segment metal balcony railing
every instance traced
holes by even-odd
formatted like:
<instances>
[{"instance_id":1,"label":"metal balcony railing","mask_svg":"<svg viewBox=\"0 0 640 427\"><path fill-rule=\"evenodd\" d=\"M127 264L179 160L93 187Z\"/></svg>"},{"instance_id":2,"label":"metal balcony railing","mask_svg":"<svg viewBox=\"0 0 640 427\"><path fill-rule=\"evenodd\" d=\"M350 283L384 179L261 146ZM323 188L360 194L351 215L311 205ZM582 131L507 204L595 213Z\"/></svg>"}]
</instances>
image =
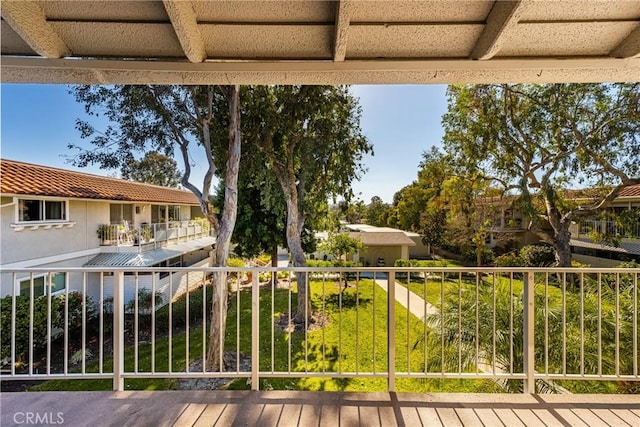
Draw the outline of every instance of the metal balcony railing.
<instances>
[{"instance_id":1,"label":"metal balcony railing","mask_svg":"<svg viewBox=\"0 0 640 427\"><path fill-rule=\"evenodd\" d=\"M137 226L104 224L99 226L98 231L98 236L101 246L120 248L136 248L138 252L142 252L193 240L203 237L210 236L210 227L207 221L173 221L168 223L141 224Z\"/></svg>"},{"instance_id":2,"label":"metal balcony railing","mask_svg":"<svg viewBox=\"0 0 640 427\"><path fill-rule=\"evenodd\" d=\"M616 236L620 238L640 239L640 224L636 224L635 226L627 226L623 227L613 221L605 221L588 220L582 221L578 224L577 232L578 236L575 237L585 236L588 237L591 233L595 232L602 235L607 235Z\"/></svg>"},{"instance_id":3,"label":"metal balcony railing","mask_svg":"<svg viewBox=\"0 0 640 427\"><path fill-rule=\"evenodd\" d=\"M301 379L384 380L389 391L396 391L396 381L414 381L456 379L486 380L512 391L535 393L545 389L564 390L572 383L587 381L612 381L618 388L640 381L638 362L640 334L638 314L638 286L640 269L416 268L255 268L55 269L19 269L2 271L3 292L12 289L2 300L2 380L111 379L115 390L121 390L126 379L246 378L256 390L261 380L278 378ZM212 277L219 275L229 293L225 335L218 338L222 349L213 357L220 367L211 371L205 363L209 344L208 325L221 325L223 317L211 319L211 296L221 288L212 287ZM300 325L293 322L299 286L306 284L313 310ZM37 284L64 272L65 290L38 296Z\"/></svg>"}]
</instances>

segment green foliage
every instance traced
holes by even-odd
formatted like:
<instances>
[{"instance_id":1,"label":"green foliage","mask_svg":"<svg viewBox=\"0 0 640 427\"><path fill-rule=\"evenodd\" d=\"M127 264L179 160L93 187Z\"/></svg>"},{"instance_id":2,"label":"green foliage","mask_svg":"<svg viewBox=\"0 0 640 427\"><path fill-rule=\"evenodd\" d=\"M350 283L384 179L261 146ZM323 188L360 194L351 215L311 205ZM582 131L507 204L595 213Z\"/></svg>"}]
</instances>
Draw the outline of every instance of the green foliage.
<instances>
[{"instance_id":1,"label":"green foliage","mask_svg":"<svg viewBox=\"0 0 640 427\"><path fill-rule=\"evenodd\" d=\"M511 252L497 257L494 260L494 265L497 267L525 267L525 262L523 258L515 253Z\"/></svg>"},{"instance_id":2,"label":"green foliage","mask_svg":"<svg viewBox=\"0 0 640 427\"><path fill-rule=\"evenodd\" d=\"M363 250L365 246L359 239L352 237L347 233L330 233L327 239L325 240L319 245L319 249L324 252L330 254L339 259L344 255L349 254L353 254Z\"/></svg>"},{"instance_id":3,"label":"green foliage","mask_svg":"<svg viewBox=\"0 0 640 427\"><path fill-rule=\"evenodd\" d=\"M121 167L122 178L166 187L177 187L180 183L182 177L182 173L178 168L177 163L174 159L156 151L148 151L140 161L132 159Z\"/></svg>"},{"instance_id":4,"label":"green foliage","mask_svg":"<svg viewBox=\"0 0 640 427\"><path fill-rule=\"evenodd\" d=\"M65 304L65 295L51 296L51 308L49 312L49 298L45 296L35 297L33 303L33 348L35 353L46 346L48 338L48 324L50 315L52 330L65 328L65 306L68 305L68 322L69 330L72 331L82 326L83 319L86 323L96 316L95 306L89 296L86 300L86 319L82 317L83 296L77 292L70 292L68 304ZM0 321L2 333L1 350L1 358L11 357L11 337L15 336L15 348L16 360L23 361L28 360L29 350L29 330L31 322L31 314L30 297L26 295L16 296L15 323L15 330L12 329L11 319L12 311L12 296L6 296L0 300Z\"/></svg>"},{"instance_id":5,"label":"green foliage","mask_svg":"<svg viewBox=\"0 0 640 427\"><path fill-rule=\"evenodd\" d=\"M163 301L163 297L161 292L156 292L154 296L152 290L145 288L139 288L137 295L137 306L139 312L147 312L151 310L154 306L159 307ZM125 305L125 312L130 313L136 313L136 299L134 298Z\"/></svg>"},{"instance_id":6,"label":"green foliage","mask_svg":"<svg viewBox=\"0 0 640 427\"><path fill-rule=\"evenodd\" d=\"M155 314L156 330L159 333L166 333L169 329L169 318L171 312L171 323L174 328L184 328L187 324L187 319L190 325L196 325L202 322L204 311L211 307L214 288L210 284L205 287L201 287L182 296L157 310ZM206 298L205 307L203 307L203 301L206 292ZM189 316L187 317L187 303L189 307Z\"/></svg>"},{"instance_id":7,"label":"green foliage","mask_svg":"<svg viewBox=\"0 0 640 427\"><path fill-rule=\"evenodd\" d=\"M527 245L520 250L520 256L524 262L524 266L529 267L547 267L552 266L555 262L555 251L553 247L544 245Z\"/></svg>"},{"instance_id":8,"label":"green foliage","mask_svg":"<svg viewBox=\"0 0 640 427\"><path fill-rule=\"evenodd\" d=\"M482 247L467 247L462 251L463 262L467 264L479 266L491 264L494 261L495 255L492 249L480 246Z\"/></svg>"},{"instance_id":9,"label":"green foliage","mask_svg":"<svg viewBox=\"0 0 640 427\"><path fill-rule=\"evenodd\" d=\"M379 196L373 196L369 204L366 208L366 212L365 217L366 223L370 225L375 226L383 227L388 225L389 216L391 215L391 206L383 201Z\"/></svg>"},{"instance_id":10,"label":"green foliage","mask_svg":"<svg viewBox=\"0 0 640 427\"><path fill-rule=\"evenodd\" d=\"M334 259L336 260L326 260L328 261L320 260L307 260L307 266L310 267L324 268L337 267L351 268L354 267L362 267L362 263L353 261Z\"/></svg>"},{"instance_id":11,"label":"green foliage","mask_svg":"<svg viewBox=\"0 0 640 427\"><path fill-rule=\"evenodd\" d=\"M230 267L234 267L239 268L246 267L246 264L244 260L240 258L229 258L227 261L227 266Z\"/></svg>"},{"instance_id":12,"label":"green foliage","mask_svg":"<svg viewBox=\"0 0 640 427\"><path fill-rule=\"evenodd\" d=\"M546 235L556 248L559 266L570 267L569 226L574 219L602 210L618 191L640 175L640 163L636 160L640 149L640 129L638 118L638 100L640 96L640 85L636 83L613 84L554 84L544 85L516 84L450 86L448 90L448 111L443 117L445 149L454 159L458 169L463 175L479 175L499 183L503 188L516 190L519 194L521 211L528 215L537 231ZM600 195L589 202L578 203L565 197L567 189L576 186L601 188ZM546 222L552 227L541 227Z\"/></svg>"}]
</instances>

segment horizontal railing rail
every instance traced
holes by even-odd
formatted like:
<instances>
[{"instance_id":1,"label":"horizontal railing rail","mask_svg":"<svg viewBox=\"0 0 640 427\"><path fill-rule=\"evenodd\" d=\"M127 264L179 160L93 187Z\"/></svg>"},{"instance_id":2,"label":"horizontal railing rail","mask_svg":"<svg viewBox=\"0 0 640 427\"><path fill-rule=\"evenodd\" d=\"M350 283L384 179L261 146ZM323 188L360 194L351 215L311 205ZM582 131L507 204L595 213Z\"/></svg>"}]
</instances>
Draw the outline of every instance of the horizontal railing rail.
<instances>
[{"instance_id":1,"label":"horizontal railing rail","mask_svg":"<svg viewBox=\"0 0 640 427\"><path fill-rule=\"evenodd\" d=\"M101 246L113 247L136 248L138 252L143 252L176 244L193 240L211 235L209 224L203 221L191 222L187 221L181 222L143 224L135 226L111 224L100 225L98 229L98 236Z\"/></svg>"},{"instance_id":2,"label":"horizontal railing rail","mask_svg":"<svg viewBox=\"0 0 640 427\"><path fill-rule=\"evenodd\" d=\"M592 233L605 234L615 236L622 238L640 239L640 224L630 225L621 225L614 221L585 220L580 222L578 225L577 230L578 235L589 235Z\"/></svg>"},{"instance_id":3,"label":"horizontal railing rail","mask_svg":"<svg viewBox=\"0 0 640 427\"><path fill-rule=\"evenodd\" d=\"M38 268L1 270L1 380L111 379L114 389L122 389L125 379L174 379L180 381L208 378L245 379L257 390L262 382L278 379L307 380L381 381L392 391L414 380L419 388L425 380L462 380L489 381L482 387L525 392L580 389L575 381L610 381L617 388L632 387L640 380L638 369L638 283L640 269L570 268L472 268L450 267L408 268L264 268ZM223 288L214 284L222 283L227 294L227 313L211 313L211 298ZM305 285L311 301L309 312L297 313L298 288ZM210 337L210 330L226 324L226 334ZM212 339L217 339L218 349L212 356L208 351Z\"/></svg>"}]
</instances>

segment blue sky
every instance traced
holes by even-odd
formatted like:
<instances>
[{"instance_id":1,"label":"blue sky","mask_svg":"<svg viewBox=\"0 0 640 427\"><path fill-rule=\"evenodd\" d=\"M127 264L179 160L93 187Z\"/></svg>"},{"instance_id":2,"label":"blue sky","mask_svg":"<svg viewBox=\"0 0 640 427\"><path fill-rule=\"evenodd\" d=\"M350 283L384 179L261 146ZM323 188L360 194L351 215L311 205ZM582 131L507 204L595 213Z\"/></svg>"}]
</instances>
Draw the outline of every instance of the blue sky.
<instances>
[{"instance_id":1,"label":"blue sky","mask_svg":"<svg viewBox=\"0 0 640 427\"><path fill-rule=\"evenodd\" d=\"M394 193L415 179L422 152L434 145L440 145L442 136L440 120L446 108L445 91L447 86L439 85L420 86L400 85L387 86L352 86L352 92L359 98L363 113L361 125L364 133L373 145L375 155L366 157L365 161L368 171L359 182L354 183L353 188L358 197L368 203L373 196L377 195L390 204ZM74 168L63 157L67 152L67 143L88 147L88 142L80 139L79 133L75 128L75 119L86 118L83 106L75 102L65 85L48 85L2 84L1 89L1 138L0 153L3 158L112 176L117 174L113 171L103 171L96 167ZM97 128L101 125L94 121Z\"/></svg>"}]
</instances>

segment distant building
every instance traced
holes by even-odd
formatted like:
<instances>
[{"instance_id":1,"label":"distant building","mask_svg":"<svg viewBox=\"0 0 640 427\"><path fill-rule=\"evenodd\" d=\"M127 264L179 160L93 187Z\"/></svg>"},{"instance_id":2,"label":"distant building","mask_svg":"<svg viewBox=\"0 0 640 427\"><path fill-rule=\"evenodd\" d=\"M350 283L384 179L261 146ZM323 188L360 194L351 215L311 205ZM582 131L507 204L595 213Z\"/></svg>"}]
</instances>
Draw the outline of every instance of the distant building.
<instances>
[{"instance_id":1,"label":"distant building","mask_svg":"<svg viewBox=\"0 0 640 427\"><path fill-rule=\"evenodd\" d=\"M15 161L0 159L1 179L0 266L3 270L28 267L60 268L62 272L50 275L33 275L1 273L1 296L10 294L13 288L18 296L27 294L33 289L35 295L64 293L66 289L80 291L83 286L82 274L64 272L64 268L93 267L108 269L114 267L197 266L209 265L215 239L210 235L208 222L195 219L202 216L196 197L191 192ZM87 292L95 301L99 298L100 273L89 273L87 277ZM156 290L163 294L165 302L169 299L169 275L155 273ZM152 274L142 271L136 277L127 274L124 281L138 280L138 288L151 288ZM186 278L174 273L172 287L174 297L186 287ZM108 274L105 280L104 299L113 293ZM132 299L135 286L124 286L129 291L124 300ZM203 278L190 277L190 283Z\"/></svg>"}]
</instances>

